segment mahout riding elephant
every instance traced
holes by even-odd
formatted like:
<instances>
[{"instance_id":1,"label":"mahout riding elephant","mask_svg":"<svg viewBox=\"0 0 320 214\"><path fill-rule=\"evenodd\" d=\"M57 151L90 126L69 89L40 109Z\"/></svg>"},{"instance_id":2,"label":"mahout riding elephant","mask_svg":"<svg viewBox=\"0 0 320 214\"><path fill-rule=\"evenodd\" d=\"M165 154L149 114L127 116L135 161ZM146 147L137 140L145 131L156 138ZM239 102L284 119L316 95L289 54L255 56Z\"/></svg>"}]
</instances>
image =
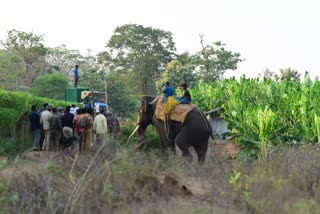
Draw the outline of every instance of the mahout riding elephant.
<instances>
[{"instance_id":1,"label":"mahout riding elephant","mask_svg":"<svg viewBox=\"0 0 320 214\"><path fill-rule=\"evenodd\" d=\"M204 114L196 107L191 110L186 117L183 123L179 122L169 119L165 121L158 119L154 116L156 110L156 106L158 102L161 97L145 96L142 99L139 114L137 126L131 135L132 136L136 131L138 134L136 145L139 147L144 144L144 133L148 125L152 124L160 135L161 147L164 149L172 148L170 149L175 150L175 144L179 147L182 152L183 156L188 159L192 157L188 147L194 147L198 157L198 162L202 164L205 160L205 156L207 151L209 137L212 136L212 129L210 124Z\"/></svg>"}]
</instances>

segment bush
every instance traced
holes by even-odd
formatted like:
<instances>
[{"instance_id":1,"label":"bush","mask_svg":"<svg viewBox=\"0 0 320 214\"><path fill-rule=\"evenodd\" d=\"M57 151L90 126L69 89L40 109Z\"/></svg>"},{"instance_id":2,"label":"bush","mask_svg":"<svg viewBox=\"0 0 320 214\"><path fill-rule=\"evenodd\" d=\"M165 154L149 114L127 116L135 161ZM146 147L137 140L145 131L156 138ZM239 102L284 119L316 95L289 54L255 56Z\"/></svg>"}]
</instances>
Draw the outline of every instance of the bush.
<instances>
[{"instance_id":1,"label":"bush","mask_svg":"<svg viewBox=\"0 0 320 214\"><path fill-rule=\"evenodd\" d=\"M43 103L49 103L56 107L60 106L64 106L71 105L71 103L67 102L50 99L36 96L28 93L22 92L11 92L0 89L0 127L0 150L2 155L7 152L11 155L20 152L22 148L26 148L24 145L28 144L28 140L30 142L31 131L28 119L28 115L31 109L31 106L35 104L40 108L42 107ZM2 145L9 145L8 141L15 143L10 143L15 146L8 148L1 148ZM19 146L19 141L23 145Z\"/></svg>"},{"instance_id":2,"label":"bush","mask_svg":"<svg viewBox=\"0 0 320 214\"><path fill-rule=\"evenodd\" d=\"M6 156L10 158L11 159L15 157L16 157L16 155L22 152L27 150L27 149L31 148L32 144L31 142L32 142L31 136L30 135L28 139L23 139L17 138L19 139L9 138L0 138L0 157L2 156Z\"/></svg>"},{"instance_id":3,"label":"bush","mask_svg":"<svg viewBox=\"0 0 320 214\"><path fill-rule=\"evenodd\" d=\"M69 86L69 82L67 78L62 74L45 74L47 75L42 75L37 77L33 83L29 91L33 94L38 96L51 98L52 99L60 100L64 100L64 98L65 88Z\"/></svg>"},{"instance_id":4,"label":"bush","mask_svg":"<svg viewBox=\"0 0 320 214\"><path fill-rule=\"evenodd\" d=\"M5 108L1 108L0 111L0 116L1 120L0 125L0 137L9 137L12 133L12 128L14 125L17 118L18 113L16 109Z\"/></svg>"},{"instance_id":5,"label":"bush","mask_svg":"<svg viewBox=\"0 0 320 214\"><path fill-rule=\"evenodd\" d=\"M146 131L145 130L144 138L145 142L147 142L142 148L143 151L150 151L154 149L159 149L160 147L160 138L159 134L156 130L152 125L149 125ZM123 120L121 126L121 131L122 141L128 142L128 145L133 146L134 146L137 139L137 133L128 140L129 137L136 127L136 123L137 119L129 119L124 122ZM137 115L135 115L134 118L137 118Z\"/></svg>"}]
</instances>

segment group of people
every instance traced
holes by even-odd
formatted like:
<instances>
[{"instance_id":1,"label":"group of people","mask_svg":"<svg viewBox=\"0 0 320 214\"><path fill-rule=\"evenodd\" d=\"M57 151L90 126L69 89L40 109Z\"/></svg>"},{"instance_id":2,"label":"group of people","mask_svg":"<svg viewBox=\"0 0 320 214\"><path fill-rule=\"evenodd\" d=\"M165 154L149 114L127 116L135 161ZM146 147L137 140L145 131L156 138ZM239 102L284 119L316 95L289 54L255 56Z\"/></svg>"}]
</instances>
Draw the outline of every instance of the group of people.
<instances>
[{"instance_id":1,"label":"group of people","mask_svg":"<svg viewBox=\"0 0 320 214\"><path fill-rule=\"evenodd\" d=\"M184 91L184 93L182 97L175 97L176 100L179 101L180 104L190 104L191 102L192 101L190 92L189 92L187 84L182 84L181 86ZM171 87L169 82L166 82L166 85L164 91L163 89L164 97L167 98L174 95L174 89Z\"/></svg>"},{"instance_id":2,"label":"group of people","mask_svg":"<svg viewBox=\"0 0 320 214\"><path fill-rule=\"evenodd\" d=\"M32 106L29 116L29 121L31 126L33 138L33 150L40 151L38 150L49 151L57 151L74 144L70 143L70 140L78 143L80 151L85 153L90 151L93 144L102 144L106 139L109 134L118 139L120 132L120 126L118 120L114 117L113 117L111 112L106 112L102 108L99 112L95 112L92 108L78 108L74 105L63 108L55 108L47 103L45 103L42 110L38 112L36 104ZM94 136L96 140L93 142Z\"/></svg>"},{"instance_id":3,"label":"group of people","mask_svg":"<svg viewBox=\"0 0 320 214\"><path fill-rule=\"evenodd\" d=\"M179 104L190 104L191 102L191 95L188 89L187 84L182 84L182 86L181 86L184 91L184 93L182 97L178 97L174 96L174 89L171 87L169 82L166 82L166 86L164 90L163 89L164 96L162 101L163 105L163 113L168 116L171 112L174 107Z\"/></svg>"}]
</instances>

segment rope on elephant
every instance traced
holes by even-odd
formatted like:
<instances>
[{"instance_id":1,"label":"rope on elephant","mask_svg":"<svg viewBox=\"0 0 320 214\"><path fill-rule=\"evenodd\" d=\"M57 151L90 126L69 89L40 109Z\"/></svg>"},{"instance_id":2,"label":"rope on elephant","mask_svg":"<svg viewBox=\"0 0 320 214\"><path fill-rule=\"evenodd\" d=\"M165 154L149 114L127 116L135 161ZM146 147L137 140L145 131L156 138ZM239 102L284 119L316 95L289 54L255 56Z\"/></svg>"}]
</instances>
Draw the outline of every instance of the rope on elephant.
<instances>
[{"instance_id":1,"label":"rope on elephant","mask_svg":"<svg viewBox=\"0 0 320 214\"><path fill-rule=\"evenodd\" d=\"M165 115L164 126L167 139L170 140L169 137L169 129L170 131L169 122L169 115Z\"/></svg>"}]
</instances>

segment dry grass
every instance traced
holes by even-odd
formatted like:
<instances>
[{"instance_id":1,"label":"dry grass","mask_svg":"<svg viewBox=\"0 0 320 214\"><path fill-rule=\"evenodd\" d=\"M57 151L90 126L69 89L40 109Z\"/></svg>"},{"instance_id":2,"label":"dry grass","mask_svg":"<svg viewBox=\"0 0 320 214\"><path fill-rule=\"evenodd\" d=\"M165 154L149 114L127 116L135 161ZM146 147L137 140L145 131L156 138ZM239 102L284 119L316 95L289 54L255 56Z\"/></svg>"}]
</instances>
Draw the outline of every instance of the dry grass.
<instances>
[{"instance_id":1,"label":"dry grass","mask_svg":"<svg viewBox=\"0 0 320 214\"><path fill-rule=\"evenodd\" d=\"M242 163L233 168L221 157L211 157L210 163L200 166L195 163L187 162L180 157L170 153L163 154L159 151L137 153L131 147L123 148L116 142L108 141L103 147L97 148L91 154L79 156L76 160L62 153L44 155L40 159L47 158L47 163L36 169L28 170L24 167L9 176L2 177L0 184L0 204L2 213L184 213L320 213L320 160L319 147L314 146L280 149L270 154L268 158L258 162L248 163ZM14 167L14 165L1 170L1 173ZM17 162L16 167L22 162L27 161L22 159Z\"/></svg>"}]
</instances>

